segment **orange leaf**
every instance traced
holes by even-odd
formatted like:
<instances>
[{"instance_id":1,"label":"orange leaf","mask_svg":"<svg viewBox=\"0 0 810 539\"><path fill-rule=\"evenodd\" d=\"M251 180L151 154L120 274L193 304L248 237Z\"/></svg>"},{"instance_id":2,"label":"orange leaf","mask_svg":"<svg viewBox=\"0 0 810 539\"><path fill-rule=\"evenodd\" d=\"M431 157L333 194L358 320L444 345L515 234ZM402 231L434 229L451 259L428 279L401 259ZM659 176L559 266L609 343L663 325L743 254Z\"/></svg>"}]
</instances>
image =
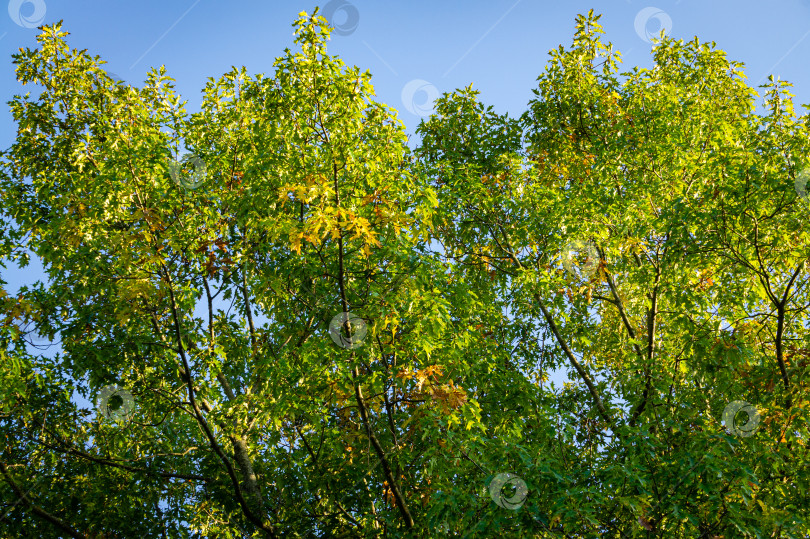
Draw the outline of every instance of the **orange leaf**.
<instances>
[{"instance_id":1,"label":"orange leaf","mask_svg":"<svg viewBox=\"0 0 810 539\"><path fill-rule=\"evenodd\" d=\"M435 379L442 375L444 367L440 365L433 365L426 367L423 371L424 375L433 377Z\"/></svg>"}]
</instances>

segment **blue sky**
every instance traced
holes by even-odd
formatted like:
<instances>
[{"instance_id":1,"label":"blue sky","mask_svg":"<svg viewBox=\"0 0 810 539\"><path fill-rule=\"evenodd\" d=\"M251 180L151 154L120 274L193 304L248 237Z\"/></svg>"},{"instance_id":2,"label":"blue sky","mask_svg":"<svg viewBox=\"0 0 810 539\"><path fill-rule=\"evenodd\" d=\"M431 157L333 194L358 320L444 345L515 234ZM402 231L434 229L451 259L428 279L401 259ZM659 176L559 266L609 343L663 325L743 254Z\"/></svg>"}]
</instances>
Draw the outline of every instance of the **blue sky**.
<instances>
[{"instance_id":1,"label":"blue sky","mask_svg":"<svg viewBox=\"0 0 810 539\"><path fill-rule=\"evenodd\" d=\"M499 111L519 116L532 96L534 86L548 59L548 50L572 43L575 16L592 8L603 15L604 38L623 54L623 70L651 65L649 34L657 34L662 25L670 36L691 40L696 34L701 41L713 41L734 60L745 62L749 85L761 84L770 73L795 83L796 104L810 103L810 74L805 59L810 57L810 0L755 2L751 1L627 0L594 3L521 0L457 1L323 0L321 9L337 27L329 46L330 53L340 55L346 63L370 70L379 100L397 109L410 134L430 107L427 98L471 84L482 92L481 99ZM16 80L11 56L19 47L35 47L36 26L63 20L70 46L99 55L108 62L106 68L130 84L139 85L150 67L164 65L191 112L198 110L206 77L217 78L233 66L246 66L250 73L272 73L273 60L293 45L292 24L301 10L311 12L316 4L311 1L142 0L134 3L117 0L10 0L7 13L0 12L0 94L4 103L26 90ZM11 265L2 271L9 293L44 276L36 261L22 272ZM7 149L17 132L7 105L0 111L0 146Z\"/></svg>"}]
</instances>

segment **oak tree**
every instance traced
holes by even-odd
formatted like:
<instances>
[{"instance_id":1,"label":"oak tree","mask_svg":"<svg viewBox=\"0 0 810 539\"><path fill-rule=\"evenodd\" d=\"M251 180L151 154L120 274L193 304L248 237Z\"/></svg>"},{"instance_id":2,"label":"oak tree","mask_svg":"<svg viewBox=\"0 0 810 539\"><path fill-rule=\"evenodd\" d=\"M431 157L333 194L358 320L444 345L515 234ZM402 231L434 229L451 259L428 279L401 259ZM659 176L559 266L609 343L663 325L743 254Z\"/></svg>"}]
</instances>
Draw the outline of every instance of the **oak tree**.
<instances>
[{"instance_id":1,"label":"oak tree","mask_svg":"<svg viewBox=\"0 0 810 539\"><path fill-rule=\"evenodd\" d=\"M794 109L788 83L772 79L761 90L766 113L755 113L758 90L747 85L742 67L711 44L662 38L653 45L653 68L624 72L593 11L577 17L573 44L553 51L524 114L514 119L483 104L472 85L439 97L434 115L420 123L413 149L395 110L375 100L370 74L326 54L330 28L317 9L294 22L296 50L285 50L269 76L235 68L205 85L200 111L188 113L164 68L153 69L139 88L109 77L100 58L69 47L61 23L42 27L37 47L13 55L19 81L39 88L8 103L19 131L0 161L2 257L23 266L37 256L48 280L1 295L0 528L4 536L137 537L805 537L808 524L808 305L810 124ZM562 388L548 381L551 372L568 373ZM43 352L38 342L59 341L57 353Z\"/></svg>"}]
</instances>

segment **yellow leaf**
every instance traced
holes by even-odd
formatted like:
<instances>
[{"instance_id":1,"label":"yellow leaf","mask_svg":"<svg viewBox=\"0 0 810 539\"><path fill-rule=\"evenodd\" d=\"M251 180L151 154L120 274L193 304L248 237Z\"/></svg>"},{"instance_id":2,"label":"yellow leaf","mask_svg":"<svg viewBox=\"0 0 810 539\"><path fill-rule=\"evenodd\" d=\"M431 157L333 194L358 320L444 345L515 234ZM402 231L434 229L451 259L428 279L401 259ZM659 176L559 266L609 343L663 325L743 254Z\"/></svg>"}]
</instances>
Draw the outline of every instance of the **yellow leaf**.
<instances>
[{"instance_id":1,"label":"yellow leaf","mask_svg":"<svg viewBox=\"0 0 810 539\"><path fill-rule=\"evenodd\" d=\"M395 376L404 380L411 378L413 378L415 373L409 368L407 368L402 370Z\"/></svg>"},{"instance_id":2,"label":"yellow leaf","mask_svg":"<svg viewBox=\"0 0 810 539\"><path fill-rule=\"evenodd\" d=\"M423 370L416 373L417 383L417 391L421 391L422 388L428 377L427 376Z\"/></svg>"},{"instance_id":3,"label":"yellow leaf","mask_svg":"<svg viewBox=\"0 0 810 539\"><path fill-rule=\"evenodd\" d=\"M301 240L304 234L300 232L295 232L290 237L290 246L292 250L296 251L297 254L301 255Z\"/></svg>"},{"instance_id":4,"label":"yellow leaf","mask_svg":"<svg viewBox=\"0 0 810 539\"><path fill-rule=\"evenodd\" d=\"M425 368L423 372L426 376L430 376L436 378L440 377L443 373L443 365L432 365Z\"/></svg>"},{"instance_id":5,"label":"yellow leaf","mask_svg":"<svg viewBox=\"0 0 810 539\"><path fill-rule=\"evenodd\" d=\"M467 397L466 393L463 389L459 388L452 388L447 394L447 401L448 405L452 408L457 408L463 405L467 402ZM452 386L452 380L451 383Z\"/></svg>"}]
</instances>

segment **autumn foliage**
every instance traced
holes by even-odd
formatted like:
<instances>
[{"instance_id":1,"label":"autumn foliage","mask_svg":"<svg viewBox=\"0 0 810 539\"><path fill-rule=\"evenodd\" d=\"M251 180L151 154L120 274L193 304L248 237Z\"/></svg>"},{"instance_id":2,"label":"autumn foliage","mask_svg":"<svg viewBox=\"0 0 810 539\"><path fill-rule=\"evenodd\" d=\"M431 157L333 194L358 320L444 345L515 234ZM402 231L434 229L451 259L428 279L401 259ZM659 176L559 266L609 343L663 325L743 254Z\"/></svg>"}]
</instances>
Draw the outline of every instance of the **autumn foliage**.
<instances>
[{"instance_id":1,"label":"autumn foliage","mask_svg":"<svg viewBox=\"0 0 810 539\"><path fill-rule=\"evenodd\" d=\"M19 80L42 91L10 101L18 136L0 160L0 245L4 259L25 266L35 256L49 278L15 292L0 288L0 516L1 536L145 537L805 537L808 525L808 418L810 207L806 194L810 122L796 113L785 81L748 87L742 67L711 44L664 39L653 46L653 67L619 73L619 60L593 13L577 17L573 44L552 51L525 113L515 119L481 103L472 85L439 97L435 114L421 122L412 148L395 110L375 100L370 75L326 53L330 29L317 11L294 22L296 50L285 50L268 75L235 68L206 84L200 111L188 113L164 68L153 69L139 88L112 80L98 57L70 48L61 24L41 28L37 47L13 55ZM124 388L136 404L128 413L102 413L95 399L108 387ZM59 342L58 351L33 347L32 334ZM496 488L506 479L526 488ZM183 150L199 161L181 161Z\"/></svg>"}]
</instances>

